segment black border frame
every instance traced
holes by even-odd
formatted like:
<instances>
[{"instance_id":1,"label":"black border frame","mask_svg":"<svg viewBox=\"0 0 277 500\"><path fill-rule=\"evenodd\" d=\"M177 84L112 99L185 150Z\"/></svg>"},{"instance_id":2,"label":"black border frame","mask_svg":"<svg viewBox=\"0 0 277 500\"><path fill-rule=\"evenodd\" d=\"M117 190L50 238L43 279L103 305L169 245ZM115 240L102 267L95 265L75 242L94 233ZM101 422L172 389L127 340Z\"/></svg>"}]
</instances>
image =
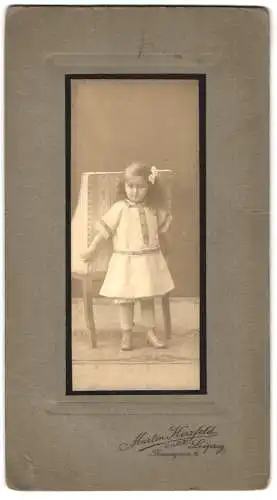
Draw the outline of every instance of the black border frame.
<instances>
[{"instance_id":1,"label":"black border frame","mask_svg":"<svg viewBox=\"0 0 277 500\"><path fill-rule=\"evenodd\" d=\"M65 179L66 233L65 237L66 253L66 391L66 395L181 395L207 395L207 350L206 327L206 74L193 73L187 74L172 73L160 74L130 74L124 73L116 74L78 74L65 74ZM71 273L71 81L74 79L159 79L198 80L199 98L199 181L200 216L199 224L200 234L200 389L195 390L88 390L74 391L72 387L72 306Z\"/></svg>"}]
</instances>

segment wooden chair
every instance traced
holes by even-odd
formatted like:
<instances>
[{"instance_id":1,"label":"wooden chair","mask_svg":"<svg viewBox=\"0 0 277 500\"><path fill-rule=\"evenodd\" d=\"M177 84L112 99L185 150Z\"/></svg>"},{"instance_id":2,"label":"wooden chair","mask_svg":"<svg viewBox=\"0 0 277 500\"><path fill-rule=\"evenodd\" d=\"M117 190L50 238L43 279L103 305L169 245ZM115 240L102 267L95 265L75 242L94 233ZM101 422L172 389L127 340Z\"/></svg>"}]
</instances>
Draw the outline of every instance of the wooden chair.
<instances>
[{"instance_id":1,"label":"wooden chair","mask_svg":"<svg viewBox=\"0 0 277 500\"><path fill-rule=\"evenodd\" d=\"M118 179L122 172L87 172L82 174L81 179L81 183L78 201L71 225L71 272L72 280L77 280L81 282L82 286L82 293L86 326L90 336L92 348L97 347L97 336L94 315L94 305L93 300L98 294L105 275L112 250L112 245L106 245L105 248L99 250L91 263L87 264L82 261L80 257L81 253L85 251L93 239L95 232L94 225L106 212L110 207L114 201ZM171 336L171 317L170 312L169 293L161 298L165 335L168 340ZM165 189L167 203L169 209L171 202L171 170L163 170L158 172Z\"/></svg>"}]
</instances>

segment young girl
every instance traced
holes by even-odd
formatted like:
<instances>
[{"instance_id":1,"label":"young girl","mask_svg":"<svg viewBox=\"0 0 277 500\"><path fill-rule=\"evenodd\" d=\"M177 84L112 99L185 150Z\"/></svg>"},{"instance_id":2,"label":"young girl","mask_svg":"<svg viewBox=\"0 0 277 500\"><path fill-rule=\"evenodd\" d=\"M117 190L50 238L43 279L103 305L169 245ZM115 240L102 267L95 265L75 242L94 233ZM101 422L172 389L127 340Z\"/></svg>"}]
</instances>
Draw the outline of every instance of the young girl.
<instances>
[{"instance_id":1,"label":"young girl","mask_svg":"<svg viewBox=\"0 0 277 500\"><path fill-rule=\"evenodd\" d=\"M166 345L158 339L155 332L154 297L161 296L174 289L174 284L161 249L162 236L168 231L171 221L171 215L162 207L163 201L162 192L158 177L158 172L156 168L138 163L134 163L126 168L124 177L119 185L118 194L118 199L97 224L97 234L86 252L82 255L83 261L89 261L102 241L112 238L113 250L104 282L100 291L100 295L114 299L119 303L122 334L121 350L132 350L132 335L135 300L140 302L143 323L147 330L147 339L149 344L156 348L162 348Z\"/></svg>"}]
</instances>

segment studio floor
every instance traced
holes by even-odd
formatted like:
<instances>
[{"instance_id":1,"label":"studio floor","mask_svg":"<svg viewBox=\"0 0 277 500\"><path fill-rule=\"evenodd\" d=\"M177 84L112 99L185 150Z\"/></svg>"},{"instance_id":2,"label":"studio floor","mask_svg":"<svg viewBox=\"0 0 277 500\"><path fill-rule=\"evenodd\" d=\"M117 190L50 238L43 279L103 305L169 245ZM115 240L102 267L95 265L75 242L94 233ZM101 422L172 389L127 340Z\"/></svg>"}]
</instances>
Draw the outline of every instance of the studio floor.
<instances>
[{"instance_id":1,"label":"studio floor","mask_svg":"<svg viewBox=\"0 0 277 500\"><path fill-rule=\"evenodd\" d=\"M72 361L73 387L74 391L83 390L109 390L170 389L195 390L199 389L200 377L199 348L199 298L171 298L170 302L172 321L172 337L168 340L166 349L155 349L146 345L146 334L140 323L139 306L135 311L135 325L133 335L134 350L124 352L120 351L120 332L118 316L118 306L97 298L94 302L94 310L97 333L97 348L91 348L90 339L85 327L82 299L72 299ZM157 334L162 340L164 334L160 301L156 300L156 314Z\"/></svg>"}]
</instances>

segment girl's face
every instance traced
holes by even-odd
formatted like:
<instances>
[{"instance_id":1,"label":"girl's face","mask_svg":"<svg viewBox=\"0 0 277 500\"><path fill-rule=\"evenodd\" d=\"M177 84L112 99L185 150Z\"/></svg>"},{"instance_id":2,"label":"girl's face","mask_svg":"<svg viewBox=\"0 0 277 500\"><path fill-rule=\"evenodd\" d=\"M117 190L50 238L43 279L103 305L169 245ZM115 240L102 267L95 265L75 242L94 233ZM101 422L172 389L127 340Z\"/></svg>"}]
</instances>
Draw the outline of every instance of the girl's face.
<instances>
[{"instance_id":1,"label":"girl's face","mask_svg":"<svg viewBox=\"0 0 277 500\"><path fill-rule=\"evenodd\" d=\"M125 190L127 198L131 201L137 203L142 202L146 196L148 191L148 184L146 180L142 177L138 176L135 176L128 178L125 181Z\"/></svg>"}]
</instances>

